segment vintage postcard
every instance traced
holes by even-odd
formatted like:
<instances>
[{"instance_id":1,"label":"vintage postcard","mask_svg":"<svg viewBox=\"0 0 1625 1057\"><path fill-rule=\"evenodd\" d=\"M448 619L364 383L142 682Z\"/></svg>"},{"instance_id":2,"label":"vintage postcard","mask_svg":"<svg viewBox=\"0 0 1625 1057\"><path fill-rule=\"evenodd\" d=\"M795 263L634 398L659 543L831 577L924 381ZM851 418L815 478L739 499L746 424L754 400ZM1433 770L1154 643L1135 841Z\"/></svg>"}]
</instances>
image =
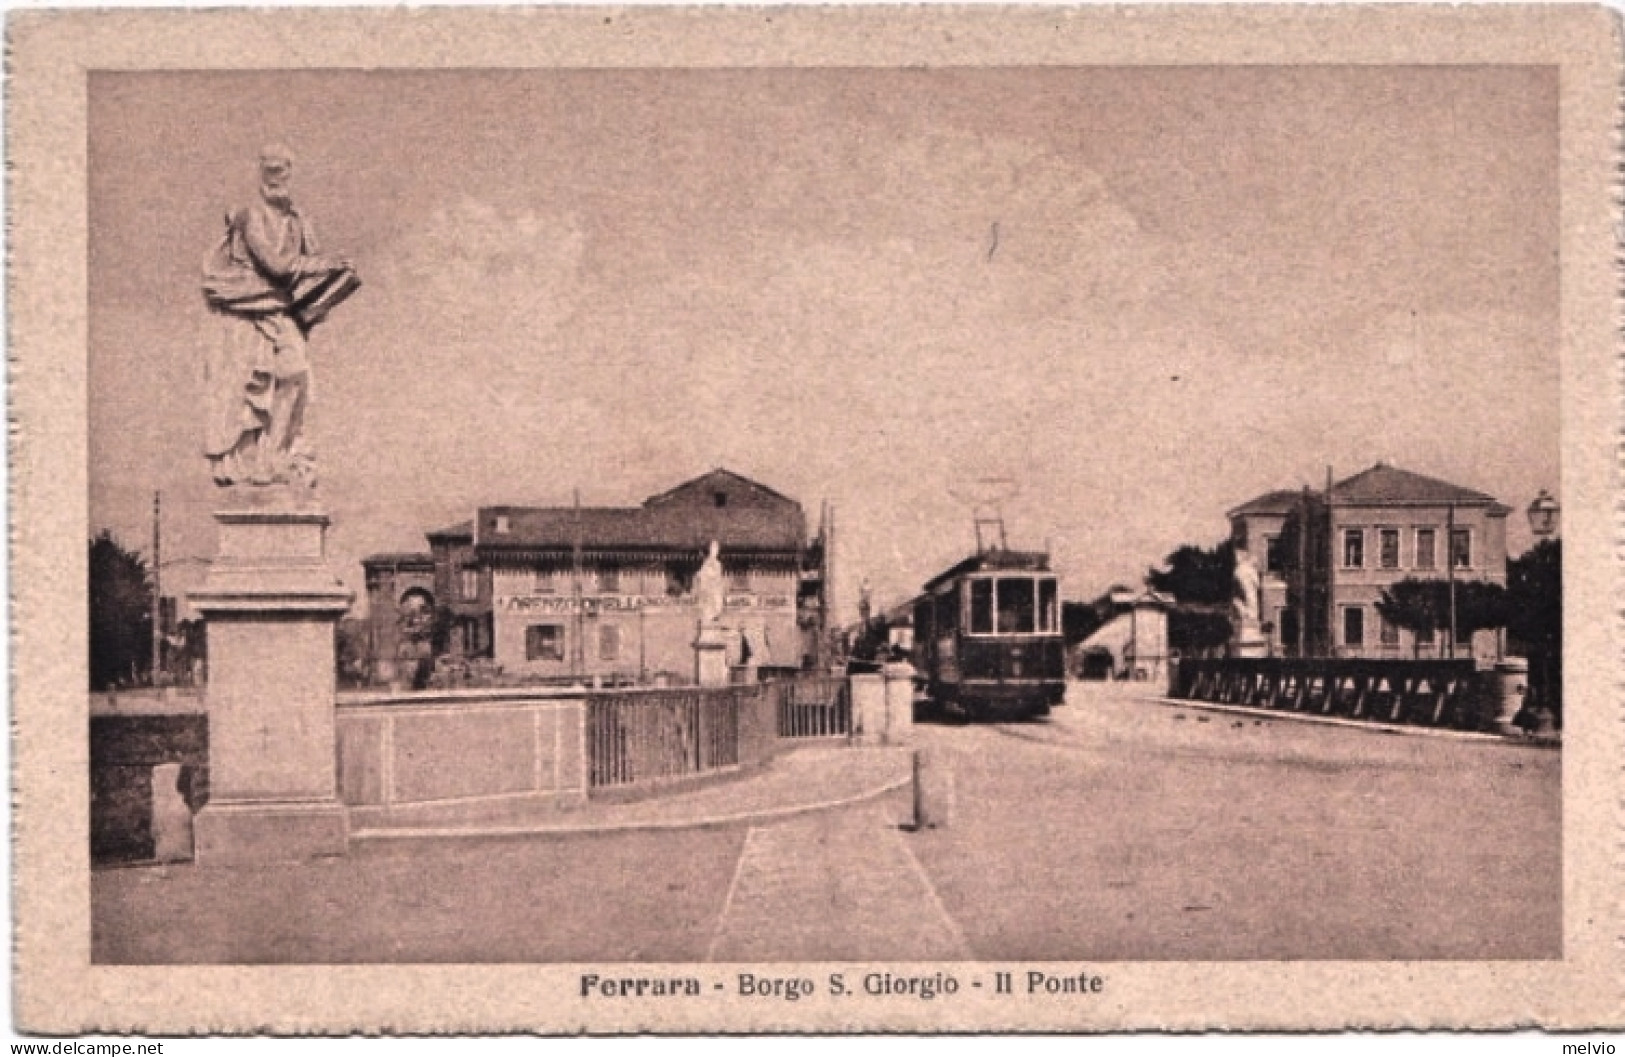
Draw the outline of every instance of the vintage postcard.
<instances>
[{"instance_id":1,"label":"vintage postcard","mask_svg":"<svg viewBox=\"0 0 1625 1057\"><path fill-rule=\"evenodd\" d=\"M873 1032L1610 1028L1625 1026L1618 633L1618 23L1602 7L943 7L61 11L7 20L16 1027L25 1033Z\"/></svg>"}]
</instances>

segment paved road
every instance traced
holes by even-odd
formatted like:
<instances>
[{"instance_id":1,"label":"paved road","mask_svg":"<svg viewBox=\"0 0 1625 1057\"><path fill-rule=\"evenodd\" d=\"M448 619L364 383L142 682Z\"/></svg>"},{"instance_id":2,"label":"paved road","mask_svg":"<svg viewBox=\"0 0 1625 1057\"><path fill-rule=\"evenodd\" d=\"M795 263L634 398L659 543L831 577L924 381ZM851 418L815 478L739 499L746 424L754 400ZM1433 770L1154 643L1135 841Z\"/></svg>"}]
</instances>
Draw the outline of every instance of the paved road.
<instances>
[{"instance_id":1,"label":"paved road","mask_svg":"<svg viewBox=\"0 0 1625 1057\"><path fill-rule=\"evenodd\" d=\"M1420 959L1561 957L1560 755L1549 749L1263 720L1152 704L1083 684L1049 724L921 729L920 740L951 759L958 778L953 826L916 835L911 845L978 957L991 959Z\"/></svg>"},{"instance_id":2,"label":"paved road","mask_svg":"<svg viewBox=\"0 0 1625 1057\"><path fill-rule=\"evenodd\" d=\"M530 840L426 842L363 849L344 859L282 866L107 870L93 875L94 953L99 962L626 961L972 958L996 960L1539 958L1561 956L1559 753L1549 750L1231 717L1124 698L1110 688L1080 686L1046 724L919 727L917 741L955 771L955 804L950 827L905 833L906 795L810 817L716 830Z\"/></svg>"}]
</instances>

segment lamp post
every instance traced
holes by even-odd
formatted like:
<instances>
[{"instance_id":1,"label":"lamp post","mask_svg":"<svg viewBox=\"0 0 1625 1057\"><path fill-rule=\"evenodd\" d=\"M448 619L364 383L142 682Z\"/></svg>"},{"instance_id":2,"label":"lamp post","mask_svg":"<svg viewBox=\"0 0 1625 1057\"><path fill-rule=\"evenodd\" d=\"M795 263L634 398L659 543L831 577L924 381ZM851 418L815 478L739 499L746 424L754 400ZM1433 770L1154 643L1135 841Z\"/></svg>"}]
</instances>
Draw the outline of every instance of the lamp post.
<instances>
[{"instance_id":1,"label":"lamp post","mask_svg":"<svg viewBox=\"0 0 1625 1057\"><path fill-rule=\"evenodd\" d=\"M1527 513L1531 531L1537 539L1545 539L1554 535L1558 530L1560 515L1560 506L1547 490L1541 489L1527 509Z\"/></svg>"}]
</instances>

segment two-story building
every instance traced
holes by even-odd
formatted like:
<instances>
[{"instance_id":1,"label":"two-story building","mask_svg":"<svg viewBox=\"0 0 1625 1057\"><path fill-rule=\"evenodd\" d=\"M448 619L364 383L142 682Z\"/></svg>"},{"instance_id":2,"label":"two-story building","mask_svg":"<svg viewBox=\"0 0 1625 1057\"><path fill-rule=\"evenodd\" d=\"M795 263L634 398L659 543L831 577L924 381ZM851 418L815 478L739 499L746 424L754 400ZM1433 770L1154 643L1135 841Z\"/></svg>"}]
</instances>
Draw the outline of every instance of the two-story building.
<instances>
[{"instance_id":1,"label":"two-story building","mask_svg":"<svg viewBox=\"0 0 1625 1057\"><path fill-rule=\"evenodd\" d=\"M427 535L432 551L422 555L376 555L365 560L375 655L388 669L391 658L410 655L423 630L412 622L425 605L434 615L433 647L438 655L488 658L505 673L543 678L682 682L694 677L693 647L700 612L692 583L711 541L718 543L726 584L722 625L730 637L729 661L736 666L794 668L824 663L830 520L826 511L817 536L810 540L801 504L738 474L720 468L631 507L480 507L472 519Z\"/></svg>"},{"instance_id":2,"label":"two-story building","mask_svg":"<svg viewBox=\"0 0 1625 1057\"><path fill-rule=\"evenodd\" d=\"M1417 636L1386 621L1375 607L1385 588L1405 579L1506 582L1506 518L1511 509L1483 493L1381 463L1332 485L1328 491L1272 491L1229 511L1233 545L1249 552L1260 569L1260 620L1274 654L1287 656L1436 657L1448 654L1485 656L1495 651L1495 632L1461 633L1453 649L1441 634Z\"/></svg>"}]
</instances>

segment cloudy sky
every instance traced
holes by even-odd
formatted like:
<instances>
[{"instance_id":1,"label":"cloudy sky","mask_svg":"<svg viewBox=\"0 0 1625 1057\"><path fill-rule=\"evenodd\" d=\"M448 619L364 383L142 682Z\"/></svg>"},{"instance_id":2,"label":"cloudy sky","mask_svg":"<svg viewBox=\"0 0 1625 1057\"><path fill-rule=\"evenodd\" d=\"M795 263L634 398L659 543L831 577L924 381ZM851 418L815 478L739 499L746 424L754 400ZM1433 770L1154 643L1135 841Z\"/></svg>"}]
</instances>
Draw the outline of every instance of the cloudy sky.
<instances>
[{"instance_id":1,"label":"cloudy sky","mask_svg":"<svg viewBox=\"0 0 1625 1057\"><path fill-rule=\"evenodd\" d=\"M1019 484L1004 510L1013 546L1051 546L1071 598L1139 577L1174 545L1222 539L1226 509L1262 491L1349 475L1380 459L1491 493L1517 508L1558 481L1557 76L1550 68L1241 67L94 74L90 83L91 525L145 551L154 490L163 491L167 594L213 552L216 496L200 454L200 363L212 332L197 280L229 206L250 200L261 143L283 140L296 154L296 196L329 250L350 256L366 285L312 336L318 390L307 430L319 454L335 567L359 593L363 554L424 548L423 534L492 503L626 505L720 464L800 499L813 519L825 498L838 508L843 618L867 575L882 603L900 599L972 546L971 482L1004 475ZM1521 515L1510 522L1514 554L1530 542Z\"/></svg>"}]
</instances>

